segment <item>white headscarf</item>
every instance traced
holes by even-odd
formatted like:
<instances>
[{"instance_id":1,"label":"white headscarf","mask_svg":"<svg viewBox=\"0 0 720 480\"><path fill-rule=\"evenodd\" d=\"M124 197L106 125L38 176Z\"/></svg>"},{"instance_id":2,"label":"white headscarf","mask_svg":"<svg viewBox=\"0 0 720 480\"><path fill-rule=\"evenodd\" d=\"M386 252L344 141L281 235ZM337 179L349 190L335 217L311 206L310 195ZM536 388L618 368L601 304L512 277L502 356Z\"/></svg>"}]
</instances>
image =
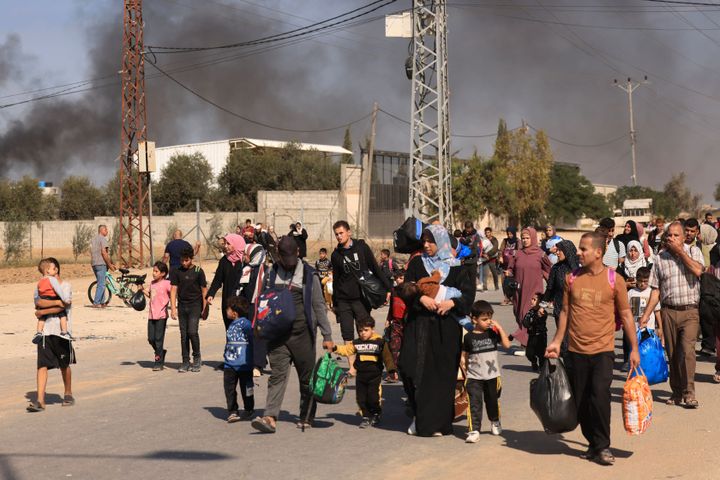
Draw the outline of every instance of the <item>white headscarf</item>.
<instances>
[{"instance_id":1,"label":"white headscarf","mask_svg":"<svg viewBox=\"0 0 720 480\"><path fill-rule=\"evenodd\" d=\"M628 242L627 249L628 253L625 258L624 266L626 274L630 278L635 278L637 271L639 268L647 266L647 262L644 256L642 246L639 241L633 240ZM630 259L629 252L632 247L636 248L639 254L638 259L634 261Z\"/></svg>"}]
</instances>

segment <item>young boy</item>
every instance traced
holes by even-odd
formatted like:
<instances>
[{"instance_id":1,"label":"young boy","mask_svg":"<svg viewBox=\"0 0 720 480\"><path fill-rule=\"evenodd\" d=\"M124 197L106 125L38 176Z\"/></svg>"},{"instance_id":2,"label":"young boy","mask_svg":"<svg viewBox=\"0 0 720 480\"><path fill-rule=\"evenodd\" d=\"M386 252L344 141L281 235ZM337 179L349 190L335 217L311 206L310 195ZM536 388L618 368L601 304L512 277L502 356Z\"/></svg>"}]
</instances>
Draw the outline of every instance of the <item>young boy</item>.
<instances>
[{"instance_id":1,"label":"young boy","mask_svg":"<svg viewBox=\"0 0 720 480\"><path fill-rule=\"evenodd\" d=\"M206 305L207 287L206 277L202 268L193 264L194 252L192 248L187 248L181 251L181 266L170 271L171 293L170 305L172 318L179 321L182 356L182 364L178 370L178 373L199 372L202 364L200 351L199 322L202 312ZM190 365L190 348L192 346L194 364Z\"/></svg>"},{"instance_id":2,"label":"young boy","mask_svg":"<svg viewBox=\"0 0 720 480\"><path fill-rule=\"evenodd\" d=\"M382 249L380 254L380 258L379 265L381 271L386 277L391 285L394 285L394 280L396 269L395 260L391 258L391 253L389 249Z\"/></svg>"},{"instance_id":3,"label":"young boy","mask_svg":"<svg viewBox=\"0 0 720 480\"><path fill-rule=\"evenodd\" d=\"M405 282L398 286L397 295L408 305L412 305L416 297L425 295L435 299L438 302L461 297L461 293L457 288L444 286L440 284L441 273L437 270L432 272L432 275L421 279L417 282ZM463 317L458 317L452 314L448 315L469 332L473 331L474 327L472 321L467 316Z\"/></svg>"},{"instance_id":4,"label":"young boy","mask_svg":"<svg viewBox=\"0 0 720 480\"><path fill-rule=\"evenodd\" d=\"M475 443L479 441L479 434L482 417L482 408L484 399L488 417L491 422L491 431L493 435L500 435L502 431L500 420L499 405L498 401L501 391L500 365L498 360L497 347L499 342L506 350L511 346L510 341L506 333L498 323L493 322L492 317L494 312L492 307L486 300L475 301L471 308L471 317L475 330L466 334L463 341L463 351L461 359L461 366L466 372L466 387L469 402L467 443Z\"/></svg>"},{"instance_id":5,"label":"young boy","mask_svg":"<svg viewBox=\"0 0 720 480\"><path fill-rule=\"evenodd\" d=\"M541 304L540 300L543 294L543 292L533 294L531 301L531 308L523 319L523 325L528 329L528 342L526 350L526 356L531 363L533 372L537 372L544 361L544 353L547 346L547 313Z\"/></svg>"},{"instance_id":6,"label":"young boy","mask_svg":"<svg viewBox=\"0 0 720 480\"><path fill-rule=\"evenodd\" d=\"M640 267L636 273L636 286L628 291L628 299L634 319L636 323L636 329L639 328L638 321L645 311L647 305L651 294L651 289L649 286L650 268L646 267ZM659 302L655 309L650 315L646 328L656 331L656 335L660 338L664 346L664 341L661 317L660 303ZM629 360L630 344L623 335L623 345L624 363L621 371L627 372L629 369Z\"/></svg>"},{"instance_id":7,"label":"young boy","mask_svg":"<svg viewBox=\"0 0 720 480\"><path fill-rule=\"evenodd\" d=\"M358 318L357 325L358 338L354 339L352 343L343 345L335 345L332 350L342 356L356 355L354 365L357 372L356 377L356 399L362 413L362 421L359 427L363 429L372 426L378 426L381 412L380 399L380 390L381 378L384 364L393 380L397 380L396 368L388 346L381 336L374 331L375 321L370 315Z\"/></svg>"},{"instance_id":8,"label":"young boy","mask_svg":"<svg viewBox=\"0 0 720 480\"><path fill-rule=\"evenodd\" d=\"M37 291L40 299L49 300L59 300L60 298L57 292L61 289L57 278L58 270L54 263L43 259L38 266L38 270L43 276L37 285ZM73 340L68 331L67 313L63 311L60 315L60 327L61 331L60 336L68 340ZM37 320L36 332L31 343L38 344L42 343L43 332L45 324L45 318L43 317Z\"/></svg>"},{"instance_id":9,"label":"young boy","mask_svg":"<svg viewBox=\"0 0 720 480\"><path fill-rule=\"evenodd\" d=\"M226 342L224 354L224 388L227 402L228 414L227 422L232 423L243 420L250 420L254 413L253 376L253 335L252 324L247 318L249 311L249 303L247 298L235 296L228 299L226 313L231 322L226 333ZM237 392L236 387L239 383L244 409L242 413L238 414Z\"/></svg>"},{"instance_id":10,"label":"young boy","mask_svg":"<svg viewBox=\"0 0 720 480\"><path fill-rule=\"evenodd\" d=\"M327 255L327 249L323 247L319 251L319 258L315 264L315 268L319 276L323 291L325 302L328 308L332 308L332 295L327 289L327 283L332 281L332 265L330 260Z\"/></svg>"}]
</instances>

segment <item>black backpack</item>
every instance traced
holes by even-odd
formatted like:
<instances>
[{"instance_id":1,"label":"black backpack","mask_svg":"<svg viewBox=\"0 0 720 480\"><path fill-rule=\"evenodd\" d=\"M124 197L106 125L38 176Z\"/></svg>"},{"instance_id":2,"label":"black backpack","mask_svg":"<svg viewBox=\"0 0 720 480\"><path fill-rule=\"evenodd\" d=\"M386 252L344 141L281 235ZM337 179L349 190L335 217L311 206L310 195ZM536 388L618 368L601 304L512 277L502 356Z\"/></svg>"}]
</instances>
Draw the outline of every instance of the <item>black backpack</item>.
<instances>
[{"instance_id":1,"label":"black backpack","mask_svg":"<svg viewBox=\"0 0 720 480\"><path fill-rule=\"evenodd\" d=\"M710 273L703 273L700 278L700 290L701 290L699 306L699 314L702 321L708 321L713 324L720 324L720 280Z\"/></svg>"}]
</instances>

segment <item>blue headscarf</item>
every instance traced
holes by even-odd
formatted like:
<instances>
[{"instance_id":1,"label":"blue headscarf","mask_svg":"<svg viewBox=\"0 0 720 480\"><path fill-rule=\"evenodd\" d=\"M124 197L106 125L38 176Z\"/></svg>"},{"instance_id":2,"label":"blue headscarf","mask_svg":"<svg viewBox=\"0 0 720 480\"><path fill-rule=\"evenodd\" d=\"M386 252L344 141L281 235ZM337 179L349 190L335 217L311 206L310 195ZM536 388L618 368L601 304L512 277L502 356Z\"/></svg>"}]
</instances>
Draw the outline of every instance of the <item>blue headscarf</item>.
<instances>
[{"instance_id":1,"label":"blue headscarf","mask_svg":"<svg viewBox=\"0 0 720 480\"><path fill-rule=\"evenodd\" d=\"M422 256L422 260L426 270L430 276L435 269L441 273L441 282L447 278L451 267L456 266L461 264L460 260L455 257L452 251L448 232L442 225L430 225L424 230L431 234L434 239L437 246L437 251L434 257L429 256L424 252Z\"/></svg>"}]
</instances>

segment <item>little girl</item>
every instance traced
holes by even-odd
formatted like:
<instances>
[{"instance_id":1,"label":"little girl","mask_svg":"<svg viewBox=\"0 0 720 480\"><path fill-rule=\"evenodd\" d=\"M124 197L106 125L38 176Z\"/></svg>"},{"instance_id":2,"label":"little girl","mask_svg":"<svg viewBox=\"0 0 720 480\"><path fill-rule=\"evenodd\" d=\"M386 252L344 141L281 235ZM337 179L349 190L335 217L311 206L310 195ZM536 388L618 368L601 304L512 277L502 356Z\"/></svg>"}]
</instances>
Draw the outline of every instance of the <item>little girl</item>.
<instances>
[{"instance_id":1,"label":"little girl","mask_svg":"<svg viewBox=\"0 0 720 480\"><path fill-rule=\"evenodd\" d=\"M168 315L167 310L169 303L171 286L170 282L166 277L168 273L168 266L164 263L159 261L154 264L152 274L153 279L150 286L150 292L144 291L145 295L150 299L150 305L148 323L148 341L153 348L154 352L154 364L153 371L158 371L163 370L166 351L163 347L167 320Z\"/></svg>"}]
</instances>

